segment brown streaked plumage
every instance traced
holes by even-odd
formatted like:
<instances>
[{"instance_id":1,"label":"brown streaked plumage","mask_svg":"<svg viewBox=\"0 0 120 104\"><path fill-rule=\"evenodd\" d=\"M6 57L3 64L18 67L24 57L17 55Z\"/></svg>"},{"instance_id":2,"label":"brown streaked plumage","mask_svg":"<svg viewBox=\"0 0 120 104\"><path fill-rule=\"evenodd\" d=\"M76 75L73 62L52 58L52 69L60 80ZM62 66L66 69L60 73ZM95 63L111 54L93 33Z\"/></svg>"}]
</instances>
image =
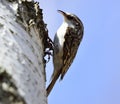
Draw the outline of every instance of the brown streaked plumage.
<instances>
[{"instance_id":1,"label":"brown streaked plumage","mask_svg":"<svg viewBox=\"0 0 120 104\"><path fill-rule=\"evenodd\" d=\"M80 19L75 15L74 14L66 13L60 10L57 11L59 12L63 15L64 19L63 23L62 24L58 30L54 38L54 46L53 57L54 71L52 75L52 77L51 82L47 88L47 96L48 96L52 89L55 83L60 76L60 79L61 81L68 70L74 59L78 49L78 47L83 37L84 28L82 23Z\"/></svg>"}]
</instances>

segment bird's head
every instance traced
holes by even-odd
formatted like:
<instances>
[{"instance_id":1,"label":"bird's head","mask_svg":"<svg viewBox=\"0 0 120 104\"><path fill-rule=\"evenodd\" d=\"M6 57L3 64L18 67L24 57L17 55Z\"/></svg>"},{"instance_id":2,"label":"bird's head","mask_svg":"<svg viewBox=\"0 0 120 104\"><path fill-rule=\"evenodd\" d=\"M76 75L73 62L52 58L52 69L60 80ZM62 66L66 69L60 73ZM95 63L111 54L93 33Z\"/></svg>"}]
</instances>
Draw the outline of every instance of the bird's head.
<instances>
[{"instance_id":1,"label":"bird's head","mask_svg":"<svg viewBox=\"0 0 120 104\"><path fill-rule=\"evenodd\" d=\"M74 24L79 23L82 25L82 23L80 19L75 15L70 13L64 12L62 10L58 10L59 13L63 15L64 19L65 22Z\"/></svg>"},{"instance_id":2,"label":"bird's head","mask_svg":"<svg viewBox=\"0 0 120 104\"><path fill-rule=\"evenodd\" d=\"M75 19L75 15L65 12L61 11L63 10L58 10L59 13L63 15L64 19L67 20L71 21L74 17Z\"/></svg>"}]
</instances>

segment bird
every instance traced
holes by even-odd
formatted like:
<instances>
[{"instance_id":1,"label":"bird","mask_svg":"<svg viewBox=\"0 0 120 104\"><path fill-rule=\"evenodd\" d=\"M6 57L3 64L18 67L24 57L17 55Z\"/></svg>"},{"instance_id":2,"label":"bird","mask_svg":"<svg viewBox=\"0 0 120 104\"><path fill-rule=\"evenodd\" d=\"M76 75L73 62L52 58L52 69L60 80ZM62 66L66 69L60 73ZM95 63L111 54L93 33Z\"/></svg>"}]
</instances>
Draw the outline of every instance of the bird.
<instances>
[{"instance_id":1,"label":"bird","mask_svg":"<svg viewBox=\"0 0 120 104\"><path fill-rule=\"evenodd\" d=\"M47 92L47 96L49 95L58 78L59 78L59 76L61 81L68 70L72 63L75 57L79 46L82 40L84 31L84 27L82 21L74 14L62 11L63 10L58 10L59 13L62 14L63 18L63 22L57 31L57 32L54 37L54 41L53 58L53 63L54 69L51 79L51 81L46 90Z\"/></svg>"}]
</instances>

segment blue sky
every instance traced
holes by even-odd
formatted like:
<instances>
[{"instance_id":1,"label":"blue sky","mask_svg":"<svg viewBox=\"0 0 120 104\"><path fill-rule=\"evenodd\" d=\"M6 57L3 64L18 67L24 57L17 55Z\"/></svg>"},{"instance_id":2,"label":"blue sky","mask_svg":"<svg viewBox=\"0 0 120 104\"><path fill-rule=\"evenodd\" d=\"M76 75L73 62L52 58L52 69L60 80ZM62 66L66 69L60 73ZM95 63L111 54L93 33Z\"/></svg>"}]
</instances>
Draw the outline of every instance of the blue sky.
<instances>
[{"instance_id":1,"label":"blue sky","mask_svg":"<svg viewBox=\"0 0 120 104\"><path fill-rule=\"evenodd\" d=\"M72 13L76 14L83 22L85 30L84 31L84 35L83 40L79 48L78 52L74 61L69 70L62 81L60 83L58 80L54 88L48 98L48 100L49 104L120 104L120 25L120 1L118 0L63 0L39 0L40 4L40 6L43 10L44 16L44 20L47 25L49 32L49 36L53 39L54 35L61 24L63 19L61 15L57 12L58 9ZM50 77L52 73L53 67L52 61L47 64L46 70L48 78L46 79L48 80L47 84L49 83Z\"/></svg>"}]
</instances>

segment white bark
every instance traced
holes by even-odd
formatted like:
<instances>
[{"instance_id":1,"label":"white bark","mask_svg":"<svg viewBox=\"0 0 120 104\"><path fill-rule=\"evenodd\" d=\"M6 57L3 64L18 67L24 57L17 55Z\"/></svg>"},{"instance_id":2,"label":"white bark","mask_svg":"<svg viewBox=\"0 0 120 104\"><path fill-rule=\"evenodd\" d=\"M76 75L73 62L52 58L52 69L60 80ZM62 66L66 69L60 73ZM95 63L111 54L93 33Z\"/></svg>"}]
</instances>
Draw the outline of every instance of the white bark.
<instances>
[{"instance_id":1,"label":"white bark","mask_svg":"<svg viewBox=\"0 0 120 104\"><path fill-rule=\"evenodd\" d=\"M42 42L42 38L40 38L39 33L35 26L30 26L29 29L22 28L25 26L25 22L23 26L16 22L16 16L18 5L18 3L16 2L8 2L5 0L0 0L0 72L6 72L10 77L10 82L12 82L16 88L16 91L14 91L15 89L10 90L10 85L6 82L3 81L1 84L2 88L4 91L8 91L14 94L17 93L23 100L22 104L24 103L27 104L47 104L46 92L45 87L45 81L44 64L43 60L44 50L44 46ZM0 104L4 104L1 100L0 103Z\"/></svg>"}]
</instances>

